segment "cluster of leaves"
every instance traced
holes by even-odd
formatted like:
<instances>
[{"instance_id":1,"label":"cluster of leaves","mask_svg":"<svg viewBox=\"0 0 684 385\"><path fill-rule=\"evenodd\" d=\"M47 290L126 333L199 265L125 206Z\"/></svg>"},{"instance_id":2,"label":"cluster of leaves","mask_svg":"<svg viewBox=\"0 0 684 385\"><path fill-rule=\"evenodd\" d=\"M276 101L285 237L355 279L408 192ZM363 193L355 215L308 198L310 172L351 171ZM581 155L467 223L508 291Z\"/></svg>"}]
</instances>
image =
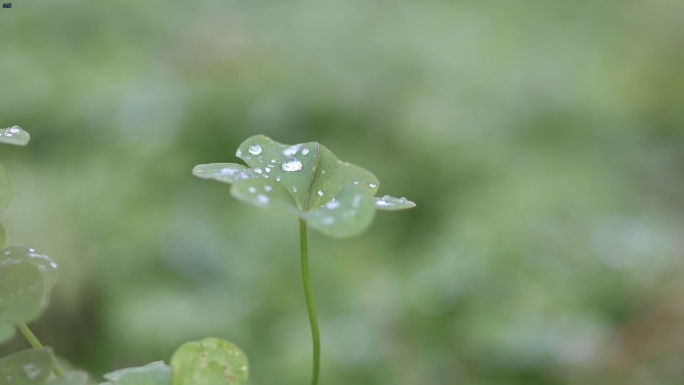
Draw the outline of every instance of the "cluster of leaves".
<instances>
[{"instance_id":1,"label":"cluster of leaves","mask_svg":"<svg viewBox=\"0 0 684 385\"><path fill-rule=\"evenodd\" d=\"M247 382L249 367L247 356L234 344L218 338L207 338L198 342L188 342L176 350L169 366L162 362L157 362L141 367L124 369L104 375L106 382L101 385L211 385L218 384L239 385ZM18 326L26 324L39 318L48 307L51 291L57 278L57 266L50 258L31 247L21 246L10 246L0 252L0 344L14 337ZM0 359L0 384L35 385L84 385L93 383L86 372L76 371L64 374L57 364L51 349L43 346L37 340L30 341L34 348L21 351ZM15 126L7 129L0 129L0 143L25 146L30 140L29 133ZM5 167L0 163L0 215L8 207L12 196L11 180ZM0 248L4 247L6 238L4 227L0 223Z\"/></svg>"},{"instance_id":2,"label":"cluster of leaves","mask_svg":"<svg viewBox=\"0 0 684 385\"><path fill-rule=\"evenodd\" d=\"M233 163L218 163L198 165L193 170L193 174L201 178L212 179L232 185L230 192L236 199L251 205L298 217L320 232L333 237L349 237L359 234L369 226L377 210L398 210L412 208L416 204L404 198L394 198L387 195L381 198L374 197L381 184L372 173L358 166L340 160L326 147L315 142L287 145L279 143L263 135L258 135L247 139L239 146L236 155L250 167Z\"/></svg>"}]
</instances>

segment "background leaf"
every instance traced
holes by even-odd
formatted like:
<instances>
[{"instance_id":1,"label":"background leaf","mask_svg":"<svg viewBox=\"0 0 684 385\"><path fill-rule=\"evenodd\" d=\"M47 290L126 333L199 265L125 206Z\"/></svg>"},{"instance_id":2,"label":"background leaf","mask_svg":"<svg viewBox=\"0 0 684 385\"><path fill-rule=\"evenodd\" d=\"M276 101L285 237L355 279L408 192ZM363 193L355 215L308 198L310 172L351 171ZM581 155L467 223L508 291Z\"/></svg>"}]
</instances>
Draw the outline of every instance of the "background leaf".
<instances>
[{"instance_id":1,"label":"background leaf","mask_svg":"<svg viewBox=\"0 0 684 385\"><path fill-rule=\"evenodd\" d=\"M0 384L15 385L43 385L51 373L51 350L48 348L30 349L22 351L0 359Z\"/></svg>"},{"instance_id":2,"label":"background leaf","mask_svg":"<svg viewBox=\"0 0 684 385\"><path fill-rule=\"evenodd\" d=\"M4 143L23 146L27 144L30 140L30 135L19 127L18 126L14 126L9 128L4 129L0 129L0 143Z\"/></svg>"},{"instance_id":3,"label":"background leaf","mask_svg":"<svg viewBox=\"0 0 684 385\"><path fill-rule=\"evenodd\" d=\"M85 385L88 381L89 376L88 373L81 371L74 371L76 372L67 373L66 375L54 378L47 383L47 385Z\"/></svg>"},{"instance_id":4,"label":"background leaf","mask_svg":"<svg viewBox=\"0 0 684 385\"><path fill-rule=\"evenodd\" d=\"M188 342L177 349L172 358L171 365L173 372L172 385L210 385L221 384L238 385L243 384L247 381L249 373L249 364L247 356L234 344L219 338L206 338L197 342Z\"/></svg>"},{"instance_id":5,"label":"background leaf","mask_svg":"<svg viewBox=\"0 0 684 385\"><path fill-rule=\"evenodd\" d=\"M56 265L46 256L36 252L35 249L22 246L8 247L0 253L0 304L0 317L13 323L30 322L38 318L48 306L51 289L56 280Z\"/></svg>"},{"instance_id":6,"label":"background leaf","mask_svg":"<svg viewBox=\"0 0 684 385\"><path fill-rule=\"evenodd\" d=\"M2 319L0 321L0 343L3 343L8 341L12 339L16 333L16 327L10 322L6 320Z\"/></svg>"},{"instance_id":7,"label":"background leaf","mask_svg":"<svg viewBox=\"0 0 684 385\"><path fill-rule=\"evenodd\" d=\"M198 165L193 168L193 175L206 179L213 179L222 182L231 184L241 180L257 177L259 174L247 167L243 165L232 163L213 163L211 164L206 164Z\"/></svg>"},{"instance_id":8,"label":"background leaf","mask_svg":"<svg viewBox=\"0 0 684 385\"><path fill-rule=\"evenodd\" d=\"M5 211L9 204L11 200L12 194L11 181L9 173L5 167L0 162L0 214Z\"/></svg>"},{"instance_id":9,"label":"background leaf","mask_svg":"<svg viewBox=\"0 0 684 385\"><path fill-rule=\"evenodd\" d=\"M109 381L109 382L103 384L130 385L171 385L171 370L164 362L158 361L142 367L128 368L105 374L103 377Z\"/></svg>"},{"instance_id":10,"label":"background leaf","mask_svg":"<svg viewBox=\"0 0 684 385\"><path fill-rule=\"evenodd\" d=\"M343 190L334 201L329 201L322 208L304 213L302 217L314 228L327 235L338 237L349 237L358 234L364 230L369 226L373 219L375 212L373 205L373 198L369 189L356 185L352 183Z\"/></svg>"},{"instance_id":11,"label":"background leaf","mask_svg":"<svg viewBox=\"0 0 684 385\"><path fill-rule=\"evenodd\" d=\"M0 249L4 248L4 245L6 241L6 233L3 225L0 222Z\"/></svg>"}]
</instances>

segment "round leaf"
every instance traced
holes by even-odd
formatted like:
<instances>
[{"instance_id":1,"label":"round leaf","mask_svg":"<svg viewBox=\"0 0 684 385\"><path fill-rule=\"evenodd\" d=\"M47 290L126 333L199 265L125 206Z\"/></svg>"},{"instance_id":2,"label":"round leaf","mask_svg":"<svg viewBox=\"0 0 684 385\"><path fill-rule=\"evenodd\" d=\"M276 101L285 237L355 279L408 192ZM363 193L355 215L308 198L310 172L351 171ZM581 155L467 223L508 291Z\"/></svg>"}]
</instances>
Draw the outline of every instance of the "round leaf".
<instances>
[{"instance_id":1,"label":"round leaf","mask_svg":"<svg viewBox=\"0 0 684 385\"><path fill-rule=\"evenodd\" d=\"M330 201L317 210L304 213L302 217L314 228L327 235L338 237L349 237L358 234L367 228L372 221L375 211L373 207L373 198L370 192L366 189L354 184L351 184L343 190L334 201Z\"/></svg>"},{"instance_id":2,"label":"round leaf","mask_svg":"<svg viewBox=\"0 0 684 385\"><path fill-rule=\"evenodd\" d=\"M11 182L8 170L0 163L0 214L5 211L9 204L11 200L12 194Z\"/></svg>"},{"instance_id":3,"label":"round leaf","mask_svg":"<svg viewBox=\"0 0 684 385\"><path fill-rule=\"evenodd\" d=\"M171 360L171 365L173 372L172 385L215 385L220 384L237 385L244 384L247 380L249 372L249 365L247 357L237 346L227 341L217 338L207 338L197 342L188 342L177 349Z\"/></svg>"},{"instance_id":4,"label":"round leaf","mask_svg":"<svg viewBox=\"0 0 684 385\"><path fill-rule=\"evenodd\" d=\"M198 165L193 168L193 175L206 179L213 179L222 182L231 184L241 180L258 177L258 174L254 171L243 165L231 163L214 163L212 164L206 164Z\"/></svg>"},{"instance_id":5,"label":"round leaf","mask_svg":"<svg viewBox=\"0 0 684 385\"><path fill-rule=\"evenodd\" d=\"M171 370L164 362L159 361L140 367L122 369L111 373L105 374L104 376L109 382L104 384L129 385L171 385Z\"/></svg>"},{"instance_id":6,"label":"round leaf","mask_svg":"<svg viewBox=\"0 0 684 385\"><path fill-rule=\"evenodd\" d=\"M0 249L2 249L3 248L6 241L6 233L3 225L0 222Z\"/></svg>"},{"instance_id":7,"label":"round leaf","mask_svg":"<svg viewBox=\"0 0 684 385\"><path fill-rule=\"evenodd\" d=\"M48 385L87 385L89 377L87 373L82 371L75 371L59 377L53 379L46 384Z\"/></svg>"},{"instance_id":8,"label":"round leaf","mask_svg":"<svg viewBox=\"0 0 684 385\"><path fill-rule=\"evenodd\" d=\"M13 323L23 323L30 322L38 318L49 305L50 291L56 280L56 265L46 256L29 247L19 246L7 247L0 254L0 318L5 319Z\"/></svg>"},{"instance_id":9,"label":"round leaf","mask_svg":"<svg viewBox=\"0 0 684 385\"><path fill-rule=\"evenodd\" d=\"M2 343L6 342L10 340L15 336L16 332L16 328L13 324L6 320L2 319L0 319L0 343Z\"/></svg>"},{"instance_id":10,"label":"round leaf","mask_svg":"<svg viewBox=\"0 0 684 385\"><path fill-rule=\"evenodd\" d=\"M0 384L25 385L43 385L51 373L51 351L48 347L40 349L30 349L22 351L0 359Z\"/></svg>"},{"instance_id":11,"label":"round leaf","mask_svg":"<svg viewBox=\"0 0 684 385\"><path fill-rule=\"evenodd\" d=\"M231 193L234 197L243 202L257 207L266 208L276 211L297 216L301 214L290 194L285 190L283 186L274 181L263 178L256 178L237 182L231 188Z\"/></svg>"},{"instance_id":12,"label":"round leaf","mask_svg":"<svg viewBox=\"0 0 684 385\"><path fill-rule=\"evenodd\" d=\"M374 198L374 202L376 209L389 211L393 211L411 208L415 207L416 205L414 202L410 201L403 197L401 198L396 198L386 195L381 198Z\"/></svg>"},{"instance_id":13,"label":"round leaf","mask_svg":"<svg viewBox=\"0 0 684 385\"><path fill-rule=\"evenodd\" d=\"M23 130L18 126L14 126L9 128L4 129L0 129L0 143L4 143L23 146L27 144L30 140L30 136L27 132Z\"/></svg>"}]
</instances>

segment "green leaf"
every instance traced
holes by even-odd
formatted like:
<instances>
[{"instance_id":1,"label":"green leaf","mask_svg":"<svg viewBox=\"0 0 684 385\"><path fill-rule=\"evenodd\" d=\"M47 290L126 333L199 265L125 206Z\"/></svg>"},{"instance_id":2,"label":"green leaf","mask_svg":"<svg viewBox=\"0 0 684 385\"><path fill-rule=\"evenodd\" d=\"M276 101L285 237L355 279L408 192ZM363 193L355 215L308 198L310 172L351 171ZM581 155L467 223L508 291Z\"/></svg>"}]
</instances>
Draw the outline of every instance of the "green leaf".
<instances>
[{"instance_id":1,"label":"green leaf","mask_svg":"<svg viewBox=\"0 0 684 385\"><path fill-rule=\"evenodd\" d=\"M51 350L47 348L33 349L24 350L6 357L0 359L0 384L23 385L43 385L51 373Z\"/></svg>"},{"instance_id":2,"label":"green leaf","mask_svg":"<svg viewBox=\"0 0 684 385\"><path fill-rule=\"evenodd\" d=\"M49 304L50 291L56 279L56 265L46 256L35 251L35 249L22 246L7 247L0 255L0 318L5 319L13 323L26 323L35 320L42 314Z\"/></svg>"},{"instance_id":3,"label":"green leaf","mask_svg":"<svg viewBox=\"0 0 684 385\"><path fill-rule=\"evenodd\" d=\"M75 371L59 377L53 379L46 384L48 385L87 385L89 376L88 373L81 371Z\"/></svg>"},{"instance_id":4,"label":"green leaf","mask_svg":"<svg viewBox=\"0 0 684 385\"><path fill-rule=\"evenodd\" d=\"M11 180L8 172L4 165L0 164L0 214L2 214L6 209L8 207L11 200L12 194Z\"/></svg>"},{"instance_id":5,"label":"green leaf","mask_svg":"<svg viewBox=\"0 0 684 385\"><path fill-rule=\"evenodd\" d=\"M308 222L315 228L327 235L338 237L348 237L359 233L368 227L372 220L376 209L387 210L396 210L414 207L414 203L407 200L388 197L381 199L372 199L379 187L379 182L373 174L362 168L339 160L330 150L316 142L310 142L292 145L281 144L261 134L247 139L239 146L236 155L245 161L250 168L233 163L217 163L196 166L193 170L194 175L207 179L213 179L226 183L234 183L231 192L236 199L251 205L296 216ZM319 211L321 207L335 200L345 205L338 211ZM355 195L362 196L358 202L358 207L350 206ZM343 190L350 188L346 196L342 198Z\"/></svg>"},{"instance_id":6,"label":"green leaf","mask_svg":"<svg viewBox=\"0 0 684 385\"><path fill-rule=\"evenodd\" d=\"M373 206L374 201L370 192L366 189L354 184L349 184L338 196L334 201L329 201L321 208L303 214L303 218L312 226L324 234L337 237L348 237L357 234L367 228L371 223L375 213Z\"/></svg>"},{"instance_id":7,"label":"green leaf","mask_svg":"<svg viewBox=\"0 0 684 385\"><path fill-rule=\"evenodd\" d=\"M212 385L219 384L238 385L243 384L247 381L249 372L249 365L247 357L237 346L227 341L217 338L206 338L197 342L188 342L177 349L171 360L171 365L173 372L172 385Z\"/></svg>"},{"instance_id":8,"label":"green leaf","mask_svg":"<svg viewBox=\"0 0 684 385\"><path fill-rule=\"evenodd\" d=\"M6 233L3 225L0 222L0 249L2 249L3 248L6 241Z\"/></svg>"},{"instance_id":9,"label":"green leaf","mask_svg":"<svg viewBox=\"0 0 684 385\"><path fill-rule=\"evenodd\" d=\"M243 165L231 163L214 163L212 164L208 164L198 165L193 168L193 175L206 179L213 179L222 182L231 184L241 180L258 177L258 174L254 171Z\"/></svg>"},{"instance_id":10,"label":"green leaf","mask_svg":"<svg viewBox=\"0 0 684 385\"><path fill-rule=\"evenodd\" d=\"M298 209L291 195L287 192L283 186L274 181L263 178L256 178L238 182L233 185L231 189L231 193L234 197L243 202L257 207L269 209L296 216L300 216L301 212Z\"/></svg>"},{"instance_id":11,"label":"green leaf","mask_svg":"<svg viewBox=\"0 0 684 385\"><path fill-rule=\"evenodd\" d=\"M1 321L0 319L0 343L2 343L6 342L10 340L15 336L16 332L16 328L13 324L6 320L2 319Z\"/></svg>"},{"instance_id":12,"label":"green leaf","mask_svg":"<svg viewBox=\"0 0 684 385\"><path fill-rule=\"evenodd\" d=\"M400 198L396 198L386 195L382 198L374 198L374 202L376 209L389 211L393 211L412 208L417 205L413 202L408 200L404 197Z\"/></svg>"},{"instance_id":13,"label":"green leaf","mask_svg":"<svg viewBox=\"0 0 684 385\"><path fill-rule=\"evenodd\" d=\"M140 367L122 369L111 373L105 374L104 376L109 382L102 384L109 385L171 385L171 369L164 362L159 361Z\"/></svg>"},{"instance_id":14,"label":"green leaf","mask_svg":"<svg viewBox=\"0 0 684 385\"><path fill-rule=\"evenodd\" d=\"M18 126L14 126L9 128L4 129L0 129L0 143L4 143L23 146L27 144L30 140L30 136L27 132L23 130Z\"/></svg>"}]
</instances>

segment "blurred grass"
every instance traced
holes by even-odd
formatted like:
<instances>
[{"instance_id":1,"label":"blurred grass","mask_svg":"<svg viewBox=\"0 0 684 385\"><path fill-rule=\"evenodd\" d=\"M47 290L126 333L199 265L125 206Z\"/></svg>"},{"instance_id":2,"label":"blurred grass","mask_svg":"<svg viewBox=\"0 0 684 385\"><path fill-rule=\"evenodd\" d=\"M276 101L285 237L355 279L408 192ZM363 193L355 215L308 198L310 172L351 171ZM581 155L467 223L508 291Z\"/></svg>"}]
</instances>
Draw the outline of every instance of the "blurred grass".
<instances>
[{"instance_id":1,"label":"blurred grass","mask_svg":"<svg viewBox=\"0 0 684 385\"><path fill-rule=\"evenodd\" d=\"M251 357L251 384L293 384L307 381L310 369L310 339L298 268L297 224L294 220L242 206L230 197L226 186L193 178L189 170L198 163L235 161L234 150L248 136L263 133L280 142L320 141L342 159L372 170L382 183L379 195L407 196L419 207L402 213L380 213L367 234L340 242L311 233L311 271L323 336L323 382L327 384L680 384L683 376L684 310L681 305L684 210L684 3L675 0L540 2L465 1L389 2L334 1L316 2L165 1L95 3L77 0L17 1L0 14L0 127L19 125L33 135L28 148L1 147L0 158L13 175L16 198L3 217L9 244L33 245L54 258L62 270L50 310L35 326L37 334L67 359L97 375L120 367L167 359L183 341L217 335L235 342ZM19 338L0 349L5 354L24 345Z\"/></svg>"}]
</instances>

